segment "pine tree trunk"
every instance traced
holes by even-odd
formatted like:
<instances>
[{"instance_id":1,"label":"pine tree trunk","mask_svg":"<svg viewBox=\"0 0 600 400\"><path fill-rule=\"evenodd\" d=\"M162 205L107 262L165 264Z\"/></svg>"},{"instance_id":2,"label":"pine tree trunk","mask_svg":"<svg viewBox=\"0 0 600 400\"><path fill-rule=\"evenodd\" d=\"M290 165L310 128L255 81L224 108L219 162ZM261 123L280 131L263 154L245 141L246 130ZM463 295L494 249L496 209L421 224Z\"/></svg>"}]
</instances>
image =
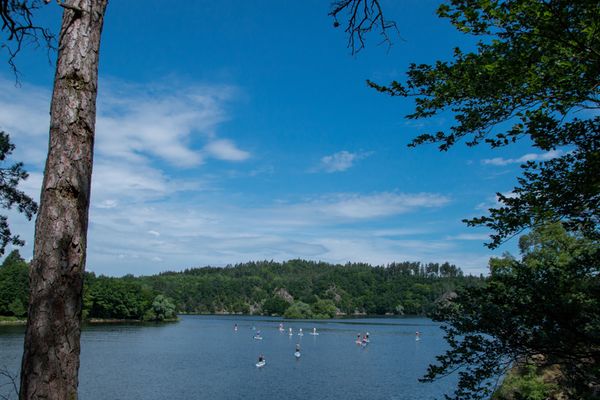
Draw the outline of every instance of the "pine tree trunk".
<instances>
[{"instance_id":1,"label":"pine tree trunk","mask_svg":"<svg viewBox=\"0 0 600 400\"><path fill-rule=\"evenodd\" d=\"M21 374L20 399L53 399L70 400L77 399L83 279L86 256L87 235L95 126L99 45L107 0L66 0L62 2L64 8L51 109L50 139L35 233L34 254L30 272L30 298Z\"/></svg>"}]
</instances>

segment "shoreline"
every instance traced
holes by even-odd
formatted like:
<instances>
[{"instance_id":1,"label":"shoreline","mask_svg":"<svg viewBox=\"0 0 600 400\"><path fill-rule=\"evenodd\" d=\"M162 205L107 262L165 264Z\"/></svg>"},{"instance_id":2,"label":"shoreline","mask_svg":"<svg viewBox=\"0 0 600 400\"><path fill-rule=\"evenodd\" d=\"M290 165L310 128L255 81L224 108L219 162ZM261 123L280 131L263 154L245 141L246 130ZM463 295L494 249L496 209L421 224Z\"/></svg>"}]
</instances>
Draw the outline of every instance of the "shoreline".
<instances>
[{"instance_id":1,"label":"shoreline","mask_svg":"<svg viewBox=\"0 0 600 400\"><path fill-rule=\"evenodd\" d=\"M82 325L88 324L92 325L101 324L126 324L133 323L137 324L164 323L168 323L177 322L180 320L178 318L174 319L168 319L161 321L145 321L137 319L110 319L93 318L82 321ZM6 320L0 319L0 326L22 326L26 325L27 321L26 319L22 319Z\"/></svg>"},{"instance_id":2,"label":"shoreline","mask_svg":"<svg viewBox=\"0 0 600 400\"><path fill-rule=\"evenodd\" d=\"M0 326L17 326L26 325L27 321L26 319L5 320L4 320L0 319Z\"/></svg>"},{"instance_id":3,"label":"shoreline","mask_svg":"<svg viewBox=\"0 0 600 400\"><path fill-rule=\"evenodd\" d=\"M384 314L350 314L338 315L332 318L286 318L280 315L245 314L239 313L179 313L176 315L187 316L203 316L226 317L264 317L280 319L280 320L293 321L311 320L318 321L338 320L351 319L367 319L371 318L386 319L421 318L431 318L424 314L405 314L401 315L397 314L392 315Z\"/></svg>"},{"instance_id":4,"label":"shoreline","mask_svg":"<svg viewBox=\"0 0 600 400\"><path fill-rule=\"evenodd\" d=\"M126 324L130 323L141 324L148 324L165 323L178 322L180 318L171 319L167 319L160 321L149 321L137 319L109 319L95 318L91 318L86 320L82 320L83 324L89 324L93 325L98 324Z\"/></svg>"}]
</instances>

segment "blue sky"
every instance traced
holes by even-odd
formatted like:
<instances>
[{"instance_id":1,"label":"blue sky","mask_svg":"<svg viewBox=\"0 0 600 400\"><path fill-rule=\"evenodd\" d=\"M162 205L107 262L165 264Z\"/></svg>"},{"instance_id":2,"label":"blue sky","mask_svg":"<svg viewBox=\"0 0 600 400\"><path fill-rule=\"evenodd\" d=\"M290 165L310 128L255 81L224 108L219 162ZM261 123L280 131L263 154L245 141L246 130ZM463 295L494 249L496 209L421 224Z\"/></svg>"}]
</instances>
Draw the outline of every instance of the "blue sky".
<instances>
[{"instance_id":1,"label":"blue sky","mask_svg":"<svg viewBox=\"0 0 600 400\"><path fill-rule=\"evenodd\" d=\"M450 114L423 121L408 121L403 116L411 111L411 100L383 96L365 85L366 78L381 83L402 79L409 64L450 58L454 46L469 48L473 42L434 14L438 1L383 1L387 18L396 20L401 36L393 36L393 47L377 46L379 38L373 34L365 49L353 57L348 50L343 29L333 29L327 1L203 1L166 3L152 0L111 1L106 17L100 56L98 111L87 270L110 275L147 274L207 265L223 265L253 260L301 258L339 263L357 260L379 265L395 261L452 261L468 273L486 273L488 257L516 249L514 240L493 253L483 246L487 230L467 228L460 219L481 215L496 202L494 192L510 193L522 161L554 156L535 152L524 143L499 150L459 145L441 154L434 145L408 149L405 145L419 133L446 128L453 122ZM0 68L0 129L8 131L17 147L13 160L23 160L32 176L21 187L38 199L48 138L48 114L54 68L42 50L28 49L17 59L22 85L17 88L8 66ZM26 258L32 257L33 224L11 211L10 223L28 243L21 251ZM44 7L38 20L58 32L61 11L54 2Z\"/></svg>"}]
</instances>

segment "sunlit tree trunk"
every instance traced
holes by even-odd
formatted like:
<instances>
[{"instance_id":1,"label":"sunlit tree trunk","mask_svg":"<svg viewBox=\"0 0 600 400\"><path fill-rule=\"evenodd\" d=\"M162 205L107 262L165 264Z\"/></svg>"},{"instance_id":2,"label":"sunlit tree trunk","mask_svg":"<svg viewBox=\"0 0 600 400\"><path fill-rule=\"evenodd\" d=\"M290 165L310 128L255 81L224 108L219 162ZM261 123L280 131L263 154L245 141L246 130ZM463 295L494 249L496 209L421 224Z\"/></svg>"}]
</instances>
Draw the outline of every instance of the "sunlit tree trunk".
<instances>
[{"instance_id":1,"label":"sunlit tree trunk","mask_svg":"<svg viewBox=\"0 0 600 400\"><path fill-rule=\"evenodd\" d=\"M96 112L97 81L100 40L105 10L108 0L67 0L60 3L64 8L51 108L50 139L35 233L34 254L30 272L31 291L21 373L20 399L55 399L68 400L77 399L83 278L86 256L87 235Z\"/></svg>"}]
</instances>

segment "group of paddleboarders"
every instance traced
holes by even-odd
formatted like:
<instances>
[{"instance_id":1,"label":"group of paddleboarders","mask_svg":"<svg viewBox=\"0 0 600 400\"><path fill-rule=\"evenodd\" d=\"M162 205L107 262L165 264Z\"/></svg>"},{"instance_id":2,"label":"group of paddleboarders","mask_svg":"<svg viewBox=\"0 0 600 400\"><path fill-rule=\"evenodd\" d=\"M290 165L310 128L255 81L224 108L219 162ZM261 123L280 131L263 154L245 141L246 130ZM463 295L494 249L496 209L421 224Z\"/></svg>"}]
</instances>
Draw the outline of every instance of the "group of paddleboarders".
<instances>
[{"instance_id":1,"label":"group of paddleboarders","mask_svg":"<svg viewBox=\"0 0 600 400\"><path fill-rule=\"evenodd\" d=\"M363 334L358 332L355 343L359 345L365 346L370 343L370 335L368 331ZM261 367L265 365L266 361L263 354L260 354L258 358L257 367ZM300 349L300 343L296 343L294 355L298 360L301 354ZM260 330L257 330L255 326L251 328L256 331L254 338L256 339L258 338L263 339L260 335ZM415 340L420 342L421 332L417 331L415 333ZM281 333L285 331L283 323L279 323L279 330ZM314 329L308 334L314 335L318 335L316 328L312 328ZM303 336L303 332L302 328L299 328L298 333L299 336ZM292 336L294 332L290 326L289 331L289 335ZM234 331L238 331L238 325L237 322L234 326Z\"/></svg>"},{"instance_id":2,"label":"group of paddleboarders","mask_svg":"<svg viewBox=\"0 0 600 400\"><path fill-rule=\"evenodd\" d=\"M365 346L370 342L370 336L369 332L363 333L357 333L356 344L360 345ZM265 365L266 361L264 355L260 354L258 358L257 367L261 367ZM300 343L296 343L294 355L298 360L301 355ZM254 325L251 330L255 331L254 339L262 339L261 332ZM283 323L280 323L278 329L281 332L285 332L285 327L284 329ZM319 335L316 328L313 328L312 332L309 332L310 335ZM298 328L298 336L303 336L303 332L302 328ZM416 331L416 340L420 340L420 332ZM234 331L238 332L238 325L236 322L234 325ZM289 335L292 336L294 332L290 326L289 331Z\"/></svg>"},{"instance_id":3,"label":"group of paddleboarders","mask_svg":"<svg viewBox=\"0 0 600 400\"><path fill-rule=\"evenodd\" d=\"M370 343L369 335L369 331L364 334L358 333L357 335L356 344L359 344L364 346Z\"/></svg>"},{"instance_id":4,"label":"group of paddleboarders","mask_svg":"<svg viewBox=\"0 0 600 400\"><path fill-rule=\"evenodd\" d=\"M316 329L317 328L313 328L312 332L309 332L309 334L315 336L319 335L319 334ZM304 336L304 333L302 328L299 328L298 331L297 335L300 336ZM283 332L286 330L283 328L283 324L280 324L279 332ZM289 331L289 336L292 336L293 334L293 330L290 326L288 333Z\"/></svg>"},{"instance_id":5,"label":"group of paddleboarders","mask_svg":"<svg viewBox=\"0 0 600 400\"><path fill-rule=\"evenodd\" d=\"M295 355L296 359L299 359L301 356L301 350L300 345L298 342L295 347L294 357ZM257 367L261 367L265 365L266 361L265 360L264 355L260 354L258 358Z\"/></svg>"}]
</instances>

